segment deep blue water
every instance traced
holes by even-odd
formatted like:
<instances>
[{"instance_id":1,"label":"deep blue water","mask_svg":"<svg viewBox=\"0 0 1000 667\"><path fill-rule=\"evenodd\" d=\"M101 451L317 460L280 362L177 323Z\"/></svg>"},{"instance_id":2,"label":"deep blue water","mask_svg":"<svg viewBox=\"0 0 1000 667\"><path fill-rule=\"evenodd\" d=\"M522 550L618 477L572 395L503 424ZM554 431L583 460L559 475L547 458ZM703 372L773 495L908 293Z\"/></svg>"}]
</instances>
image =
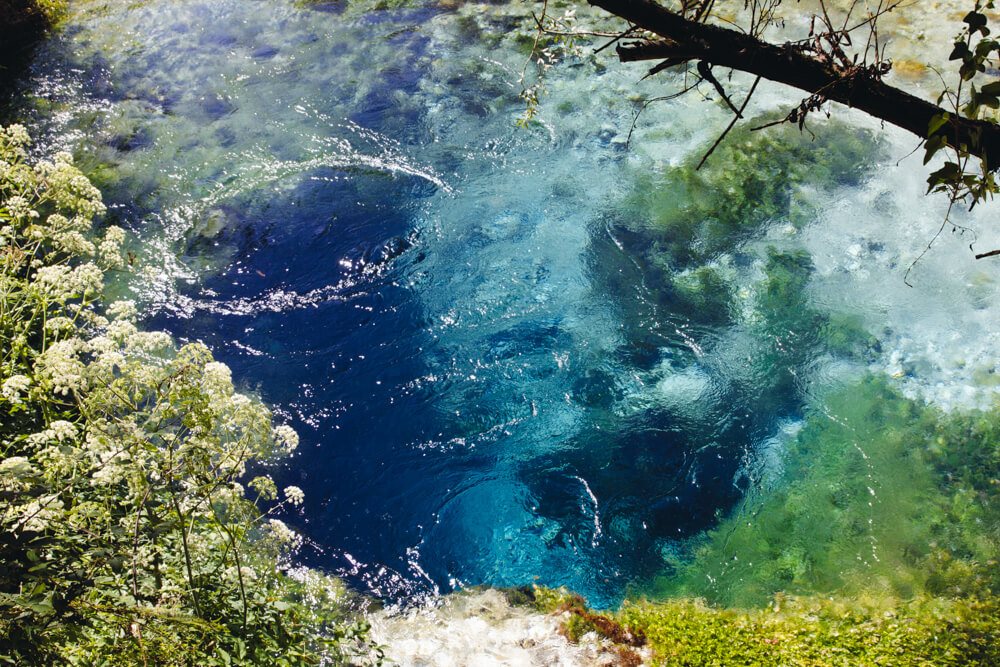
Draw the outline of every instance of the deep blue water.
<instances>
[{"instance_id":1,"label":"deep blue water","mask_svg":"<svg viewBox=\"0 0 1000 667\"><path fill-rule=\"evenodd\" d=\"M760 446L799 412L803 398L794 382L759 383L761 342L683 310L658 290L609 211L630 185L629 170L647 158L622 150L633 107L609 102L616 86L643 91L634 77L575 67L551 75L568 85L553 91L540 127L517 130L519 54L507 43L483 45L484 35L440 8L354 15L335 4L308 11L273 1L164 2L123 14L115 4L86 3L76 21L38 56L50 87L33 82L35 98L67 109L63 116L37 111L34 128L56 146L83 132L91 143L74 144L85 168L114 167L102 183L115 220L133 231L140 271L123 287L146 304L146 326L207 343L245 388L257 391L301 436L300 452L274 472L280 485L302 486L308 502L288 519L308 537L301 560L344 574L360 588L394 600L478 583L567 585L602 607L664 572L664 553L674 553L738 501L751 480ZM670 149L682 156L725 119L712 109L671 129Z\"/></svg>"}]
</instances>

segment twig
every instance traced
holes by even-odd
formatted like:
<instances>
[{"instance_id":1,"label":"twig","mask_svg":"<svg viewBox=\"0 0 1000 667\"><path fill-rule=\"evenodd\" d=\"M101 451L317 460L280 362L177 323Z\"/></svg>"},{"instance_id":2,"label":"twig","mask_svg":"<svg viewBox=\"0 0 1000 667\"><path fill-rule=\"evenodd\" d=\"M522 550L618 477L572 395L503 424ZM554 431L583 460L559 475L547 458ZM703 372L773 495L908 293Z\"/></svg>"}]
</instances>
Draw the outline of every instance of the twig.
<instances>
[{"instance_id":1,"label":"twig","mask_svg":"<svg viewBox=\"0 0 1000 667\"><path fill-rule=\"evenodd\" d=\"M714 76L711 71L711 66L706 60L700 60L697 66L698 71L702 78L708 81L714 86L716 90L740 120L742 117L741 110L738 110L729 98L721 84Z\"/></svg>"},{"instance_id":2,"label":"twig","mask_svg":"<svg viewBox=\"0 0 1000 667\"><path fill-rule=\"evenodd\" d=\"M730 123L708 151L704 155L695 170L698 172L708 158L714 151L742 116L742 112L746 107L762 77L757 76L739 110Z\"/></svg>"},{"instance_id":3,"label":"twig","mask_svg":"<svg viewBox=\"0 0 1000 667\"><path fill-rule=\"evenodd\" d=\"M938 230L921 253L913 261L909 266L904 274L903 283L912 289L913 285L908 282L908 277L911 271L915 266L931 248L933 244L943 231L949 221L950 214L956 200L952 199L949 204L946 214Z\"/></svg>"}]
</instances>

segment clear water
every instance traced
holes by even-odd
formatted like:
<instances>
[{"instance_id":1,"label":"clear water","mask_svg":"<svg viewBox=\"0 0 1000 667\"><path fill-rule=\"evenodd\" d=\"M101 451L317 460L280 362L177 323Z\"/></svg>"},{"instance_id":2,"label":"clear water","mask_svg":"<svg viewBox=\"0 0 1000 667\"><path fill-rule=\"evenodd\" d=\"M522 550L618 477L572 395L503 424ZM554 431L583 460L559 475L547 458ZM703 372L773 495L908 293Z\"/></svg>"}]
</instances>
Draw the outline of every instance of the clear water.
<instances>
[{"instance_id":1,"label":"clear water","mask_svg":"<svg viewBox=\"0 0 1000 667\"><path fill-rule=\"evenodd\" d=\"M539 125L519 131L518 79L524 63L511 29L529 29L520 4L361 11L345 2L300 6L279 0L154 0L133 8L119 2L80 1L64 30L39 48L20 103L44 149L70 148L104 191L114 220L134 233L134 272L114 288L144 304L147 326L206 342L247 388L258 391L303 437L299 453L275 472L280 484L298 484L307 495L304 511L288 519L309 537L302 561L342 573L358 587L390 600L408 599L478 583L567 585L603 607L646 585L689 540L735 506L817 395L870 369L899 376L911 394L933 396L949 406L989 400L972 376L996 365L996 281L965 249L969 238L948 233L902 284L902 272L924 247L943 217L944 203L922 198L919 159L904 160L911 140L888 131L847 183L805 183L789 196L817 213L797 229L780 215L708 259L744 290L734 300L749 312L717 322L664 295L621 208L641 173L665 173L698 155L728 121L722 109L695 96L650 109L625 150L637 96L662 94L670 79L638 83L642 70L574 61L552 69ZM880 344L865 357L843 355L820 340L754 328L753 295L759 289L768 246L809 251L814 267L806 296L818 313L852 313ZM766 88L753 113L779 108L784 93ZM852 126L881 132L863 118L844 115Z\"/></svg>"}]
</instances>

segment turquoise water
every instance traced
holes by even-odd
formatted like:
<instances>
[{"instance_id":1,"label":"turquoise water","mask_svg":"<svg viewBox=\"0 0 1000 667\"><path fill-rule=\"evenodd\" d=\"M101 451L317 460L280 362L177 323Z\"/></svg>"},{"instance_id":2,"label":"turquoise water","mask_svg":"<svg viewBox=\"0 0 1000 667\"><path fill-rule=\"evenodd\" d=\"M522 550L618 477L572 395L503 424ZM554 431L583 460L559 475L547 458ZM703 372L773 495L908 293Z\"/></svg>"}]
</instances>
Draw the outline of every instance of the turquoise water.
<instances>
[{"instance_id":1,"label":"turquoise water","mask_svg":"<svg viewBox=\"0 0 1000 667\"><path fill-rule=\"evenodd\" d=\"M646 586L761 480L815 398L871 370L893 375L911 395L934 395L951 405L986 400L974 372L993 366L996 281L967 258L967 238L945 238L903 286L901 273L931 238L944 204L921 198L920 164L889 167L906 154L905 140L852 116L818 142L793 132L780 135L806 169L717 162L703 180L681 179L727 121L723 108L696 96L650 108L628 147L625 143L638 104L679 79L638 82L642 72L589 56L569 59L551 70L539 122L518 130L526 10L518 4L373 10L342 2L301 6L284 2L159 0L131 8L116 2L78 2L65 28L40 48L18 104L45 150L69 148L105 194L112 220L133 234L133 271L112 288L140 300L147 325L207 343L247 389L258 391L303 438L299 453L274 472L279 482L303 487L307 505L288 519L308 537L301 561L343 574L357 587L390 600L409 599L476 583L567 585L602 607ZM768 88L752 113L772 113L784 96ZM723 202L742 201L733 224ZM775 188L754 189L750 170ZM752 137L746 152L768 156Z\"/></svg>"}]
</instances>

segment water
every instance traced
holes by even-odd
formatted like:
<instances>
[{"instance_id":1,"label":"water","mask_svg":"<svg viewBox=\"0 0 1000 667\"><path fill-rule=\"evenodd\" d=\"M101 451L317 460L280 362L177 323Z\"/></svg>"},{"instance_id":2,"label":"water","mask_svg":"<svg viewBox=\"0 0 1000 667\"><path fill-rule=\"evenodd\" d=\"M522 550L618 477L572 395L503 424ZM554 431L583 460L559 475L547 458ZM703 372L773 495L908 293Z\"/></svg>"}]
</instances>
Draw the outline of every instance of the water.
<instances>
[{"instance_id":1,"label":"water","mask_svg":"<svg viewBox=\"0 0 1000 667\"><path fill-rule=\"evenodd\" d=\"M120 2L78 2L65 29L40 48L20 103L45 149L69 147L107 195L112 219L133 233L134 270L112 289L142 302L148 326L207 343L246 388L258 391L303 437L299 453L275 472L280 485L297 484L307 493L304 511L288 518L309 538L302 561L344 574L355 586L389 600L409 600L475 583L568 585L600 608L648 585L693 538L734 507L797 429L805 406L868 370L898 376L907 392L953 406L989 402L993 385L976 380L996 367L996 281L965 249L969 239L949 232L902 283L902 273L931 238L944 213L942 202L921 198L922 166L905 156L912 140L843 113L866 157L846 151L846 173L782 187L771 216L711 247L702 227L689 247L698 256L664 270L650 243L668 243L640 218L653 209L627 203L645 174L665 178L701 153L727 121L723 108L692 96L650 109L637 125L630 150L624 145L638 97L660 95L666 81L637 83L641 70L574 59L551 71L539 124L517 130L519 77L524 62L515 29L531 30L520 5L363 11L345 2L309 6L271 0L155 1L127 9ZM800 306L768 295L769 250L809 253ZM876 344L846 352L784 309L826 318L847 312ZM726 286L685 292L676 280L693 280L709 266ZM753 114L779 109L786 93L763 85ZM690 190L677 196L708 202L720 193ZM807 155L817 152L806 136L787 139ZM961 222L983 228L988 207Z\"/></svg>"}]
</instances>

